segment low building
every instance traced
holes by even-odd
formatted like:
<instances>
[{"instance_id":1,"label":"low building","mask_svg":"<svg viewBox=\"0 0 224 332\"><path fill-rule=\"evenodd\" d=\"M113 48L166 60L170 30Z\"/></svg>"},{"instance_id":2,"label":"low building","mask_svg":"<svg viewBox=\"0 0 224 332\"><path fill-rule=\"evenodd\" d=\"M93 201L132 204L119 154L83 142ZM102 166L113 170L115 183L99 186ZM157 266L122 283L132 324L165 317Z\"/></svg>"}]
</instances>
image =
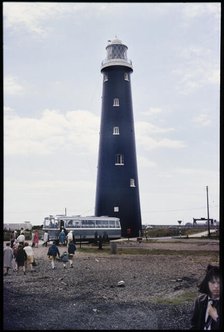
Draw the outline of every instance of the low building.
<instances>
[{"instance_id":1,"label":"low building","mask_svg":"<svg viewBox=\"0 0 224 332\"><path fill-rule=\"evenodd\" d=\"M12 231L17 230L19 230L23 228L25 230L32 230L32 225L30 221L24 221L26 222L18 223L4 223L4 230Z\"/></svg>"}]
</instances>

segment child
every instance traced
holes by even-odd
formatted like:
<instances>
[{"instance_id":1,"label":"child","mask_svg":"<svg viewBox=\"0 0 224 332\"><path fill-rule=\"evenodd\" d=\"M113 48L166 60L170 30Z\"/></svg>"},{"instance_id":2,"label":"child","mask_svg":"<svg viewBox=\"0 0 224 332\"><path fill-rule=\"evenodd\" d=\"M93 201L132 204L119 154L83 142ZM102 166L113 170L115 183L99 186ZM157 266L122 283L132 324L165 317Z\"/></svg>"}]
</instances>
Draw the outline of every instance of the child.
<instances>
[{"instance_id":1,"label":"child","mask_svg":"<svg viewBox=\"0 0 224 332\"><path fill-rule=\"evenodd\" d=\"M220 330L220 290L221 274L218 266L207 265L206 275L199 286L199 292L201 293L196 299L194 303L193 313L191 320L191 330Z\"/></svg>"},{"instance_id":2,"label":"child","mask_svg":"<svg viewBox=\"0 0 224 332\"><path fill-rule=\"evenodd\" d=\"M61 259L62 260L64 269L66 268L66 264L69 260L68 254L66 251L62 254Z\"/></svg>"}]
</instances>

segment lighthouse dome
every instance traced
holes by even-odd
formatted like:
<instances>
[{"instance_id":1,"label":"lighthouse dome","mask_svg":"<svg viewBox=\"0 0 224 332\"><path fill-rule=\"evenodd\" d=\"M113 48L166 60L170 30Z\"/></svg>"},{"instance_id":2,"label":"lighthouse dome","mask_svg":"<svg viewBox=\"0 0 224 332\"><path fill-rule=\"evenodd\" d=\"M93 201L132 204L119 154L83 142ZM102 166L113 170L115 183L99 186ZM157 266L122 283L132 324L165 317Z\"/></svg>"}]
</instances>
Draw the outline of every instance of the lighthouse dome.
<instances>
[{"instance_id":1,"label":"lighthouse dome","mask_svg":"<svg viewBox=\"0 0 224 332\"><path fill-rule=\"evenodd\" d=\"M108 41L112 44L122 44L122 41L120 39L116 38L115 39Z\"/></svg>"},{"instance_id":2,"label":"lighthouse dome","mask_svg":"<svg viewBox=\"0 0 224 332\"><path fill-rule=\"evenodd\" d=\"M106 48L107 52L107 56L105 60L102 63L102 65L101 70L107 67L112 66L121 66L130 67L128 68L132 69L132 63L127 57L127 51L128 47L127 46L123 44L121 40L117 38L116 38L112 40L108 40L109 43Z\"/></svg>"}]
</instances>

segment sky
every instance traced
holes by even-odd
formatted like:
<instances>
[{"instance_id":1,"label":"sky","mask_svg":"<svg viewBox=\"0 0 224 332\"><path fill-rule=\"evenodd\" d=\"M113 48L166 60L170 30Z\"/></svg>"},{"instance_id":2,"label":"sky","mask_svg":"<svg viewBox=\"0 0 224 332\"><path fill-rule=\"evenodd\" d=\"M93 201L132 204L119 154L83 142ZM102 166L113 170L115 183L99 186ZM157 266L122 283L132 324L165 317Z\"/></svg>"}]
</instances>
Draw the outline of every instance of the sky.
<instances>
[{"instance_id":1,"label":"sky","mask_svg":"<svg viewBox=\"0 0 224 332\"><path fill-rule=\"evenodd\" d=\"M94 216L103 77L101 73L101 63L106 57L107 42L117 37L128 47L127 55L134 65L131 80L141 211L143 225L177 225L179 220L183 225L197 218L207 218L207 210L211 219L219 220L220 160L220 26L221 2L179 3L120 3L36 2L3 2L3 24L4 142L4 223L11 223L29 221L34 225L41 225L45 216L58 214Z\"/></svg>"}]
</instances>

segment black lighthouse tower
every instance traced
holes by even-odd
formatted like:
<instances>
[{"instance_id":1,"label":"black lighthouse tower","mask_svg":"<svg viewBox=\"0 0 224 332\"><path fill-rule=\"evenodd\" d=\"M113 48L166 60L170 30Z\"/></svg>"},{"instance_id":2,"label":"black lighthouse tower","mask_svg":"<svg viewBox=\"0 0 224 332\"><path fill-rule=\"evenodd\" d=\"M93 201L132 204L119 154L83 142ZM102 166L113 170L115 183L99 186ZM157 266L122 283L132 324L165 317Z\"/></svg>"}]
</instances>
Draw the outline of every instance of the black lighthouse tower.
<instances>
[{"instance_id":1,"label":"black lighthouse tower","mask_svg":"<svg viewBox=\"0 0 224 332\"><path fill-rule=\"evenodd\" d=\"M123 237L129 236L138 237L142 229L137 166L135 140L134 121L132 104L131 85L132 62L127 59L127 51L128 47L122 43L119 39L114 39L106 46L107 55L106 59L102 62L101 71L103 75L103 88L99 147L95 212L95 216L112 216L120 218Z\"/></svg>"}]
</instances>

